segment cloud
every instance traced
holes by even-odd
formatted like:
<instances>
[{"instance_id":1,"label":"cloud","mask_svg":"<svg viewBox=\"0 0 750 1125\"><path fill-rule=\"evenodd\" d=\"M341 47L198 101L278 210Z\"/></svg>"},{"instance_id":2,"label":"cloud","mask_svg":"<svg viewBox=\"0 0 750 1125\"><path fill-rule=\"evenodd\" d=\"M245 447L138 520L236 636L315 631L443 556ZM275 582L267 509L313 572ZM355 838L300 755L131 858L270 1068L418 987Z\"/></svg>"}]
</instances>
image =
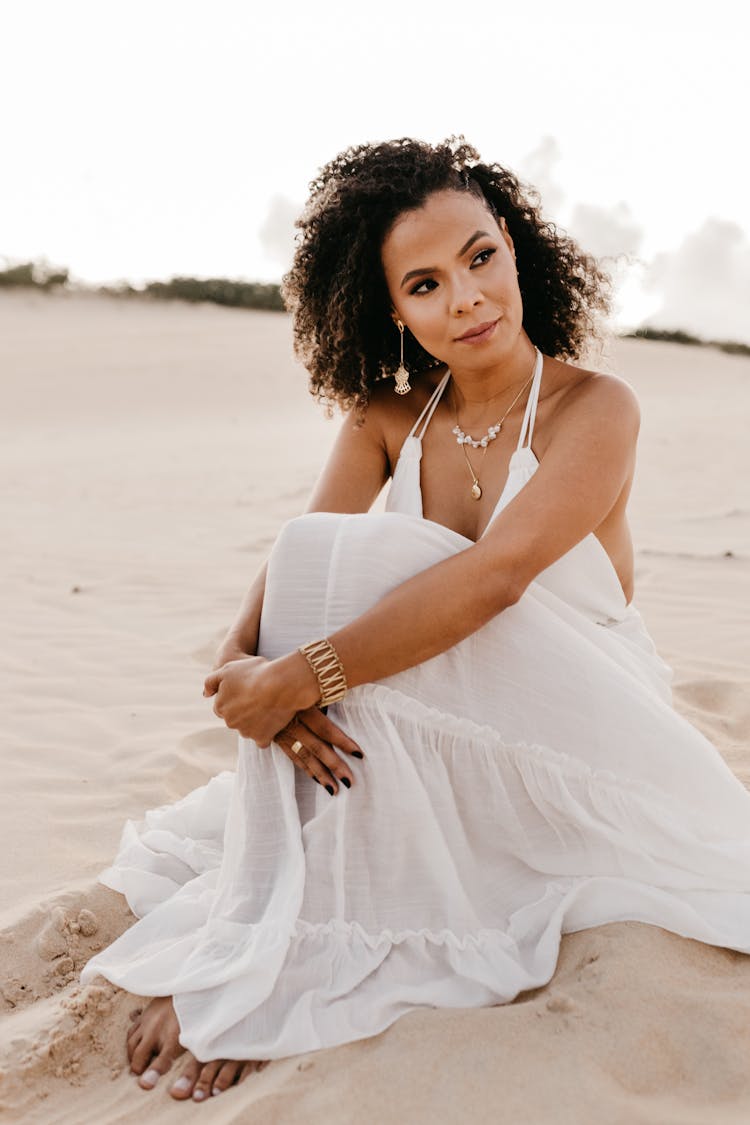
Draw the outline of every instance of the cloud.
<instances>
[{"instance_id":1,"label":"cloud","mask_svg":"<svg viewBox=\"0 0 750 1125\"><path fill-rule=\"evenodd\" d=\"M644 281L645 287L659 296L660 304L647 320L649 326L663 328L682 328L706 338L750 341L750 240L746 232L736 223L711 217L696 231L688 235L675 251L659 253L647 269Z\"/></svg>"},{"instance_id":2,"label":"cloud","mask_svg":"<svg viewBox=\"0 0 750 1125\"><path fill-rule=\"evenodd\" d=\"M556 139L547 134L521 162L519 170L522 178L540 192L543 216L561 225L587 252L597 257L613 279L616 318L657 328L682 329L705 338L750 341L750 237L737 223L716 218L706 219L700 228L686 236L676 250L658 253L650 262L638 257L646 234L625 201L609 206L569 200L556 175L563 155Z\"/></svg>"},{"instance_id":3,"label":"cloud","mask_svg":"<svg viewBox=\"0 0 750 1125\"><path fill-rule=\"evenodd\" d=\"M642 227L635 220L626 203L620 202L614 206L607 208L592 204L576 204L567 227L569 232L585 251L601 258L616 258L622 255L636 254L642 243L644 234Z\"/></svg>"},{"instance_id":4,"label":"cloud","mask_svg":"<svg viewBox=\"0 0 750 1125\"><path fill-rule=\"evenodd\" d=\"M290 268L294 250L294 238L295 234L294 223L302 210L302 205L281 194L275 194L270 201L268 213L259 230L260 242L268 258L278 263L286 270Z\"/></svg>"},{"instance_id":5,"label":"cloud","mask_svg":"<svg viewBox=\"0 0 750 1125\"><path fill-rule=\"evenodd\" d=\"M519 172L522 178L540 193L542 209L545 217L553 219L559 215L566 195L555 178L554 170L561 160L561 150L554 137L548 135L541 138L538 144L520 163Z\"/></svg>"},{"instance_id":6,"label":"cloud","mask_svg":"<svg viewBox=\"0 0 750 1125\"><path fill-rule=\"evenodd\" d=\"M643 230L633 217L627 204L621 201L610 208L588 203L577 203L570 212L570 202L557 179L556 170L562 159L560 146L554 137L547 135L542 138L533 150L524 157L520 165L520 174L525 181L539 191L544 216L562 227L573 236L586 251L598 257L616 258L621 255L635 254L643 241ZM566 222L565 211L570 215Z\"/></svg>"}]
</instances>

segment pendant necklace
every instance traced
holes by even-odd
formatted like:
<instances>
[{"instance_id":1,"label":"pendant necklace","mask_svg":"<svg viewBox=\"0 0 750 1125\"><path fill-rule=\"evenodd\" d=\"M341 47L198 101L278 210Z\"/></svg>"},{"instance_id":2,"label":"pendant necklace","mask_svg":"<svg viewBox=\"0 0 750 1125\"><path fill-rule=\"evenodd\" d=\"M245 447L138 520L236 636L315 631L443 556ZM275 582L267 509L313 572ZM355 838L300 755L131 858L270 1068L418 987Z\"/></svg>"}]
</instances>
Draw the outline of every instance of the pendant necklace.
<instances>
[{"instance_id":1,"label":"pendant necklace","mask_svg":"<svg viewBox=\"0 0 750 1125\"><path fill-rule=\"evenodd\" d=\"M485 436L476 440L462 430L460 423L452 384L451 388L451 398L456 424L451 432L457 435L456 439L463 452L472 480L470 493L473 499L478 501L482 495L482 490L479 477L475 472L466 449L467 444L483 450L479 468L480 474L489 444L496 439L501 430L503 422L524 391L532 381L534 376L534 372L523 386L514 399L499 422L489 427ZM491 402L492 398L486 401Z\"/></svg>"}]
</instances>

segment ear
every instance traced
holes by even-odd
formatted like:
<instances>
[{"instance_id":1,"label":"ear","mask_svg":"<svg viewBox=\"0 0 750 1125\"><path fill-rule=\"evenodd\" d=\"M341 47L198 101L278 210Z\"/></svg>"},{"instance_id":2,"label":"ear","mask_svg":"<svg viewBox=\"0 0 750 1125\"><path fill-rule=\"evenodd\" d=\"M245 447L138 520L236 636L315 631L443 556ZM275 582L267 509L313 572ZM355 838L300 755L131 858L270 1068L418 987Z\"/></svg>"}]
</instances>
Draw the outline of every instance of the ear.
<instances>
[{"instance_id":1,"label":"ear","mask_svg":"<svg viewBox=\"0 0 750 1125\"><path fill-rule=\"evenodd\" d=\"M501 231L502 236L511 253L514 260L516 259L516 254L514 245L508 229L506 220L504 216L500 216L497 221Z\"/></svg>"}]
</instances>

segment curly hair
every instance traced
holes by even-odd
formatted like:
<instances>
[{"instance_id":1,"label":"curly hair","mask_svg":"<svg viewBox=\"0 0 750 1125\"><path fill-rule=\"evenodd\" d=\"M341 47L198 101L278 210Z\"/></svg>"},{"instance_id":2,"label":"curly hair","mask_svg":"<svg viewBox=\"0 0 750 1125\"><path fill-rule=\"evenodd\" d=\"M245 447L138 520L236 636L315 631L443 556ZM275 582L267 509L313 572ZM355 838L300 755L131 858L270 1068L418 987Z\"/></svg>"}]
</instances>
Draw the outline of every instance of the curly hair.
<instances>
[{"instance_id":1,"label":"curly hair","mask_svg":"<svg viewBox=\"0 0 750 1125\"><path fill-rule=\"evenodd\" d=\"M544 353L562 359L578 357L591 336L599 335L599 319L609 308L609 280L594 258L584 253L571 238L541 218L538 193L500 165L482 163L477 152L461 134L434 145L409 138L349 147L325 165L310 185L310 197L295 225L299 230L292 267L282 278L282 296L293 317L294 352L309 371L311 392L329 405L365 410L374 385L399 365L400 341L390 316L391 304L381 260L381 247L386 236L402 213L419 209L431 194L445 190L471 191L484 201L495 218L504 217L515 248L523 310L523 326L530 339ZM407 329L404 333L404 359L411 373L437 366L441 361L430 355Z\"/></svg>"}]
</instances>

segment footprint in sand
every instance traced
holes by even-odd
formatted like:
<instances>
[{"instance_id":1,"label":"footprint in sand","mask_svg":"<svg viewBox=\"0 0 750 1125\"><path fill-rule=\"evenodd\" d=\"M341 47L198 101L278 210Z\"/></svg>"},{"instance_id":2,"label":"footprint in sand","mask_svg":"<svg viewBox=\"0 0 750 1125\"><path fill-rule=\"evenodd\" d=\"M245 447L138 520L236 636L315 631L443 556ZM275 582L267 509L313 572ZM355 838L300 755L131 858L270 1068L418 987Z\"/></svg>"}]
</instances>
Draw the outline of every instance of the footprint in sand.
<instances>
[{"instance_id":1,"label":"footprint in sand","mask_svg":"<svg viewBox=\"0 0 750 1125\"><path fill-rule=\"evenodd\" d=\"M79 970L92 954L115 939L135 921L122 896L99 883L82 892L67 892L39 906L0 933L0 1105L16 1113L15 1120L25 1120L33 1105L51 1095L55 1082L80 1083L90 1068L104 1069L114 1078L121 1073L126 1063L123 1046L133 997L105 981L82 987L78 983Z\"/></svg>"},{"instance_id":2,"label":"footprint in sand","mask_svg":"<svg viewBox=\"0 0 750 1125\"><path fill-rule=\"evenodd\" d=\"M556 993L547 1000L545 1005L547 1010L554 1013L569 1013L575 1010L576 1006L571 997L563 993Z\"/></svg>"},{"instance_id":3,"label":"footprint in sand","mask_svg":"<svg viewBox=\"0 0 750 1125\"><path fill-rule=\"evenodd\" d=\"M97 883L84 894L66 894L46 905L42 905L0 934L0 1007L9 1012L59 992L77 978L82 967L94 953L109 944L135 920L123 897Z\"/></svg>"},{"instance_id":4,"label":"footprint in sand","mask_svg":"<svg viewBox=\"0 0 750 1125\"><path fill-rule=\"evenodd\" d=\"M127 1022L127 1010L134 999L107 982L102 985L72 986L64 995L43 1000L20 1016L13 1016L14 1032L2 1053L0 1065L0 1102L4 1108L16 1112L15 1120L25 1120L34 1103L49 1097L59 1080L75 1085L80 1084L90 1072L107 1073L114 1080L127 1066L123 1047Z\"/></svg>"}]
</instances>

